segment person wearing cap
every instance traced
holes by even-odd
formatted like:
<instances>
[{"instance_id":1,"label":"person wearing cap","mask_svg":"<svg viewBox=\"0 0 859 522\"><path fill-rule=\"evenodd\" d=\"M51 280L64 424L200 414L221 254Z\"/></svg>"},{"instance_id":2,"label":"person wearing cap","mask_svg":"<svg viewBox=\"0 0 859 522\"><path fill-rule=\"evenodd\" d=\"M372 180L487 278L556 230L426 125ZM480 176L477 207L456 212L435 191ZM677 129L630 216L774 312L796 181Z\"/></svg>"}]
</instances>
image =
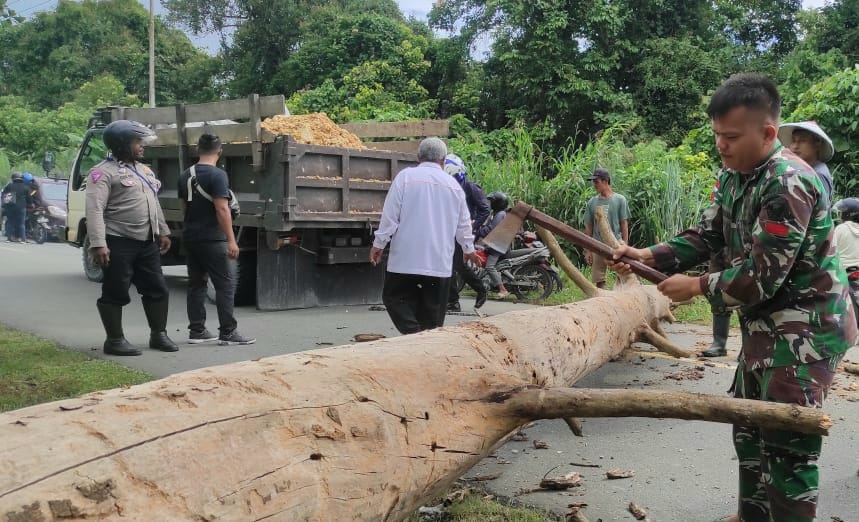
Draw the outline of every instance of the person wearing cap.
<instances>
[{"instance_id":1,"label":"person wearing cap","mask_svg":"<svg viewBox=\"0 0 859 522\"><path fill-rule=\"evenodd\" d=\"M585 233L597 240L601 240L599 232L596 228L595 218L597 209L602 206L607 207L607 217L611 229L617 239L627 245L629 237L629 228L628 224L630 217L627 201L623 195L613 192L611 185L611 176L608 170L604 168L598 168L586 179L591 182L598 194L590 199L587 204L584 217L585 227ZM591 278L598 288L606 288L606 261L600 256L593 256L589 250L586 254L586 261L591 267Z\"/></svg>"},{"instance_id":2,"label":"person wearing cap","mask_svg":"<svg viewBox=\"0 0 859 522\"><path fill-rule=\"evenodd\" d=\"M779 141L793 152L814 169L823 184L826 194L827 203L831 202L833 187L832 176L826 163L834 156L834 147L832 141L817 123L813 121L804 121L796 123L785 123L780 125L778 135Z\"/></svg>"}]
</instances>

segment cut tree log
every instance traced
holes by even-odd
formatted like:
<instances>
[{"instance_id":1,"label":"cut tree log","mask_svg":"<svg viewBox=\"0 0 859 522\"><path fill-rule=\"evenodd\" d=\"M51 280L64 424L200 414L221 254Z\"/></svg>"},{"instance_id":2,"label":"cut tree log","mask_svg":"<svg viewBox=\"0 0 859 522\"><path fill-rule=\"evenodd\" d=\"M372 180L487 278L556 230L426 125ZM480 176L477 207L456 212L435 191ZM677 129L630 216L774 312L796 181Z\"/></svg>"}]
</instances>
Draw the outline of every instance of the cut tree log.
<instances>
[{"instance_id":1,"label":"cut tree log","mask_svg":"<svg viewBox=\"0 0 859 522\"><path fill-rule=\"evenodd\" d=\"M502 439L534 418L511 399L533 387L567 387L621 353L638 335L638 324L654 321L667 312L667 301L651 286L641 286L575 304L508 313L477 322L353 346L324 349L192 371L134 387L87 394L81 398L40 405L0 415L0 517L13 520L83 519L210 520L400 520L446 488L493 450Z\"/></svg>"}]
</instances>

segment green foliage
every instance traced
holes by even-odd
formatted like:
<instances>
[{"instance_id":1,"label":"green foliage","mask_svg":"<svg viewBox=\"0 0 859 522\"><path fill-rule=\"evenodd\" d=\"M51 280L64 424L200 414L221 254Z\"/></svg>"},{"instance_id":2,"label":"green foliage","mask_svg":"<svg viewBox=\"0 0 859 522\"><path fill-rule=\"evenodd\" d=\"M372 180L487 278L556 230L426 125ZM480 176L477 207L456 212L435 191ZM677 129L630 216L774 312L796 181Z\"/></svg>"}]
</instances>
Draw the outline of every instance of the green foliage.
<instances>
[{"instance_id":1,"label":"green foliage","mask_svg":"<svg viewBox=\"0 0 859 522\"><path fill-rule=\"evenodd\" d=\"M613 189L627 197L631 213L630 242L639 246L649 245L664 240L697 223L702 210L709 202L715 180L711 161L704 152L693 152L686 144L670 149L660 139L628 146L625 142L629 126L610 127L597 139L580 148L570 143L551 156L543 152L543 148L553 137L548 125L531 129L521 125L488 133L469 132L463 121L457 121L457 127L466 131L450 141L450 149L463 157L468 167L469 175L488 192L499 190L505 191L515 200L522 200L578 229L584 229L583 214L587 201L596 194L586 178L598 165L607 168L612 172Z\"/></svg>"},{"instance_id":2,"label":"green foliage","mask_svg":"<svg viewBox=\"0 0 859 522\"><path fill-rule=\"evenodd\" d=\"M389 121L418 118L428 118L433 116L435 102L429 98L426 90L419 82L431 65L423 58L427 40L422 36L414 36L398 44L385 60L368 61L352 68L337 82L328 78L318 88L294 93L286 103L292 113L327 112L337 122L371 120Z\"/></svg>"},{"instance_id":3,"label":"green foliage","mask_svg":"<svg viewBox=\"0 0 859 522\"><path fill-rule=\"evenodd\" d=\"M837 49L846 56L851 64L859 62L859 0L836 0L828 3L822 10L823 15L819 29L815 34L819 52L826 52L833 49Z\"/></svg>"},{"instance_id":4,"label":"green foliage","mask_svg":"<svg viewBox=\"0 0 859 522\"><path fill-rule=\"evenodd\" d=\"M0 46L4 54L0 75L0 95L23 96L29 105L41 109L54 109L71 100L71 95L83 84L108 73L121 82L125 90L144 98L148 97L148 12L136 0L85 0L81 2L61 0L54 12L42 12L19 24L0 26ZM157 18L156 23L156 101L161 104L177 100L212 100L217 94L212 86L216 60L195 49L184 33L167 27Z\"/></svg>"},{"instance_id":5,"label":"green foliage","mask_svg":"<svg viewBox=\"0 0 859 522\"><path fill-rule=\"evenodd\" d=\"M859 195L859 128L859 66L855 66L827 77L816 83L800 96L797 108L789 117L788 121L814 120L824 129L833 141L836 149L836 156L829 164L832 170L834 166L836 191L842 195Z\"/></svg>"}]
</instances>

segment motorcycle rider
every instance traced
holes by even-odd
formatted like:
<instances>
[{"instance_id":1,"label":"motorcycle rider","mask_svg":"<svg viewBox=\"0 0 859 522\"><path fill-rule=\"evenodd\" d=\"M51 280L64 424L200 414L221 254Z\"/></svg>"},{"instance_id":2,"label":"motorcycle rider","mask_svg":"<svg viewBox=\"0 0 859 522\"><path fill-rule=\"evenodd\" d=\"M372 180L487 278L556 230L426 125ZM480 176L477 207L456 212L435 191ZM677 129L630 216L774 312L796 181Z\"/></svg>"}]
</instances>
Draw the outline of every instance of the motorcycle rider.
<instances>
[{"instance_id":1,"label":"motorcycle rider","mask_svg":"<svg viewBox=\"0 0 859 522\"><path fill-rule=\"evenodd\" d=\"M445 172L454 177L462 188L465 194L472 224L472 232L476 237L478 227L484 223L491 213L489 203L480 186L467 178L467 171L463 160L457 154L449 154L445 157L444 166ZM487 290L483 282L468 265L464 263L463 253L459 244L456 242L453 263L453 276L459 275L476 293L475 308L479 308L486 302ZM447 312L461 312L461 307L459 300L459 291L456 284L450 284Z\"/></svg>"},{"instance_id":2,"label":"motorcycle rider","mask_svg":"<svg viewBox=\"0 0 859 522\"><path fill-rule=\"evenodd\" d=\"M504 192L496 191L487 196L492 212L491 218L486 223L479 227L475 236L478 241L486 237L505 217L509 206L509 198ZM501 275L495 267L504 254L496 251L490 248L486 248L487 257L485 267L487 274L498 292L497 299L503 299L508 296L510 292L506 289L502 281ZM485 295L479 305L475 303L475 307L478 308L485 302Z\"/></svg>"},{"instance_id":3,"label":"motorcycle rider","mask_svg":"<svg viewBox=\"0 0 859 522\"><path fill-rule=\"evenodd\" d=\"M96 263L104 267L102 290L97 306L106 334L103 350L107 354L125 356L141 355L141 351L134 347L125 339L122 326L122 307L130 303L129 288L132 281L141 295L146 317L151 330L149 348L173 353L179 349L166 333L169 294L162 271L160 254L167 252L171 245L168 228L157 195L161 183L149 167L139 162L143 155L145 142L155 138L154 132L140 123L126 120L117 120L106 126L102 139L112 155L91 169L86 179L86 217L92 255Z\"/></svg>"},{"instance_id":4,"label":"motorcycle rider","mask_svg":"<svg viewBox=\"0 0 859 522\"><path fill-rule=\"evenodd\" d=\"M833 210L836 214L840 222L835 229L835 247L842 264L847 272L851 296L854 302L854 312L856 313L857 323L859 323L859 198L846 198L840 200L833 205Z\"/></svg>"},{"instance_id":5,"label":"motorcycle rider","mask_svg":"<svg viewBox=\"0 0 859 522\"><path fill-rule=\"evenodd\" d=\"M2 201L3 211L7 220L6 229L7 241L22 243L26 242L26 233L25 229L26 217L26 212L31 203L31 199L29 193L29 188L24 181L23 175L19 172L14 172L11 177L11 180L2 191Z\"/></svg>"}]
</instances>

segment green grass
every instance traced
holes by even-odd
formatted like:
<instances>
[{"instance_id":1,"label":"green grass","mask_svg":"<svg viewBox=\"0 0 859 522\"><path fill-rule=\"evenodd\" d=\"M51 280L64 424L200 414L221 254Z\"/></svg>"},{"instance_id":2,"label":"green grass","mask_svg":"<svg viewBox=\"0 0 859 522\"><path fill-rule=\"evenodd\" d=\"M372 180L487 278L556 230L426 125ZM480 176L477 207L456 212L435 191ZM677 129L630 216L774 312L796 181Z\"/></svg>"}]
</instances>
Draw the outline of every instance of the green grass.
<instances>
[{"instance_id":1,"label":"green grass","mask_svg":"<svg viewBox=\"0 0 859 522\"><path fill-rule=\"evenodd\" d=\"M448 508L448 520L458 522L550 522L558 519L551 516L546 512L538 509L511 506L495 500L487 499L481 493L470 493L465 495L460 499L454 501ZM418 522L422 520L418 514L412 514L406 522Z\"/></svg>"},{"instance_id":2,"label":"green grass","mask_svg":"<svg viewBox=\"0 0 859 522\"><path fill-rule=\"evenodd\" d=\"M0 326L0 411L8 411L39 403L73 397L89 392L142 383L154 378L143 372L127 368L113 362L93 359L82 353L60 348L55 343Z\"/></svg>"}]
</instances>

